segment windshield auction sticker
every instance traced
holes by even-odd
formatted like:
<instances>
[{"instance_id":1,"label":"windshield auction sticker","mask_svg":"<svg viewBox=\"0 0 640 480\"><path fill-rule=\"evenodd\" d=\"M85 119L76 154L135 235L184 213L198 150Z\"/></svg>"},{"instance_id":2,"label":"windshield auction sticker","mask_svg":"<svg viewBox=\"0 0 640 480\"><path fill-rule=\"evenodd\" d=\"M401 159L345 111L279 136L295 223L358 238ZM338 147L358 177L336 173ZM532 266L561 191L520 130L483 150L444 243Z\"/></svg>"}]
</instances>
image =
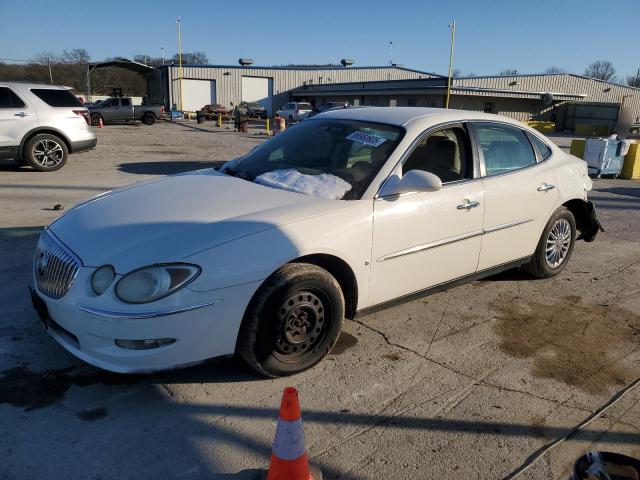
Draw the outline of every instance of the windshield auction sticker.
<instances>
[{"instance_id":1,"label":"windshield auction sticker","mask_svg":"<svg viewBox=\"0 0 640 480\"><path fill-rule=\"evenodd\" d=\"M387 140L382 137L360 131L354 131L345 138L349 140L373 147L378 147Z\"/></svg>"}]
</instances>

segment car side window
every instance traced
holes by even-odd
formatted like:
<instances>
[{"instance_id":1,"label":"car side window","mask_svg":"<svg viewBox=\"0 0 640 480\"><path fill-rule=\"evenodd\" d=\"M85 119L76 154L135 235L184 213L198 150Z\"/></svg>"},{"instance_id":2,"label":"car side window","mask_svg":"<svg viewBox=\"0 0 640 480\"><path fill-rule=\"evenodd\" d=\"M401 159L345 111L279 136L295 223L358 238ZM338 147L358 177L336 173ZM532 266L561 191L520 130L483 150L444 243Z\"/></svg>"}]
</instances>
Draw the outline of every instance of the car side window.
<instances>
[{"instance_id":1,"label":"car side window","mask_svg":"<svg viewBox=\"0 0 640 480\"><path fill-rule=\"evenodd\" d=\"M25 106L24 102L9 88L5 87L0 87L0 108L24 108Z\"/></svg>"},{"instance_id":2,"label":"car side window","mask_svg":"<svg viewBox=\"0 0 640 480\"><path fill-rule=\"evenodd\" d=\"M453 127L440 130L430 134L416 146L403 165L402 170L403 175L412 170L423 170L437 175L443 183L458 181L473 178L472 158L470 152L468 135L462 127Z\"/></svg>"},{"instance_id":3,"label":"car side window","mask_svg":"<svg viewBox=\"0 0 640 480\"><path fill-rule=\"evenodd\" d=\"M549 146L535 135L530 133L527 134L527 135L538 151L542 160L546 160L550 156L552 152Z\"/></svg>"},{"instance_id":4,"label":"car side window","mask_svg":"<svg viewBox=\"0 0 640 480\"><path fill-rule=\"evenodd\" d=\"M524 132L519 128L495 124L476 124L475 128L477 139L483 153L486 177L506 173L536 164L536 157L532 146Z\"/></svg>"},{"instance_id":5,"label":"car side window","mask_svg":"<svg viewBox=\"0 0 640 480\"><path fill-rule=\"evenodd\" d=\"M131 106L131 99L129 98L122 98L121 101L122 106Z\"/></svg>"}]
</instances>

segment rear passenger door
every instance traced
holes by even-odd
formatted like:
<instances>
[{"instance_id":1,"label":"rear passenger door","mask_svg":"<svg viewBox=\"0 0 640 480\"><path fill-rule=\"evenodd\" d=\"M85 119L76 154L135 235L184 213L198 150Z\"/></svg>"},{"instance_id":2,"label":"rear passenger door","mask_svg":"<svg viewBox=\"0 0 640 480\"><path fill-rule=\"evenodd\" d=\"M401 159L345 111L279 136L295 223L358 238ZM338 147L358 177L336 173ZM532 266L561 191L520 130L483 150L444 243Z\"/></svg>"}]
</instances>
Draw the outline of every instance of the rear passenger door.
<instances>
[{"instance_id":1,"label":"rear passenger door","mask_svg":"<svg viewBox=\"0 0 640 480\"><path fill-rule=\"evenodd\" d=\"M18 153L18 148L22 140L28 131L37 126L38 122L35 110L28 102L24 96L20 95L8 86L0 86L0 158L16 158Z\"/></svg>"},{"instance_id":2,"label":"rear passenger door","mask_svg":"<svg viewBox=\"0 0 640 480\"><path fill-rule=\"evenodd\" d=\"M134 113L132 103L130 98L121 98L120 100L121 104L120 109L120 115L122 120L125 121L134 120Z\"/></svg>"},{"instance_id":3,"label":"rear passenger door","mask_svg":"<svg viewBox=\"0 0 640 480\"><path fill-rule=\"evenodd\" d=\"M495 122L475 122L471 124L472 134L476 142L480 156L480 164L485 193L484 230L478 267L480 271L529 256L533 254L548 219L555 207L558 199L555 176L546 161L542 159L523 130L514 125Z\"/></svg>"}]
</instances>

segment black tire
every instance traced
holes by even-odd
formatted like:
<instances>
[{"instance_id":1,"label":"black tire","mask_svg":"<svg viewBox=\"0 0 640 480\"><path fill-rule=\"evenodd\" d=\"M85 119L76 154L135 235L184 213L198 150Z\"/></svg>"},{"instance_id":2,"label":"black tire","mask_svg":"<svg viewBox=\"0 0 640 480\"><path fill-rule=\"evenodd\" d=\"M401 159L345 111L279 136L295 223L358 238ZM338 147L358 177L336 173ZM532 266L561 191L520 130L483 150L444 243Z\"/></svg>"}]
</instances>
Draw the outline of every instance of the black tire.
<instances>
[{"instance_id":1,"label":"black tire","mask_svg":"<svg viewBox=\"0 0 640 480\"><path fill-rule=\"evenodd\" d=\"M575 245L576 235L576 225L574 215L565 207L561 207L554 212L549 220L542 234L535 252L529 263L524 266L525 271L538 278L549 278L559 274L566 266L570 258ZM551 249L550 253L546 249Z\"/></svg>"},{"instance_id":2,"label":"black tire","mask_svg":"<svg viewBox=\"0 0 640 480\"><path fill-rule=\"evenodd\" d=\"M282 267L269 277L259 289L250 303L244 316L237 342L237 352L253 369L268 377L277 377L295 374L311 368L322 360L335 344L340 333L345 310L343 294L336 279L325 270L315 265L299 263L292 263Z\"/></svg>"},{"instance_id":3,"label":"black tire","mask_svg":"<svg viewBox=\"0 0 640 480\"><path fill-rule=\"evenodd\" d=\"M101 118L104 126L104 120L101 114L95 113L90 115L92 116L90 117L92 126L99 126Z\"/></svg>"},{"instance_id":4,"label":"black tire","mask_svg":"<svg viewBox=\"0 0 640 480\"><path fill-rule=\"evenodd\" d=\"M290 114L288 118L289 124L292 124L293 122L293 118Z\"/></svg>"},{"instance_id":5,"label":"black tire","mask_svg":"<svg viewBox=\"0 0 640 480\"><path fill-rule=\"evenodd\" d=\"M37 171L44 172L57 171L65 165L68 158L68 149L64 141L55 135L49 134L37 134L27 141L24 147L23 156L25 162Z\"/></svg>"},{"instance_id":6,"label":"black tire","mask_svg":"<svg viewBox=\"0 0 640 480\"><path fill-rule=\"evenodd\" d=\"M152 125L156 122L156 118L154 114L149 112L148 112L143 115L142 122L147 125Z\"/></svg>"}]
</instances>

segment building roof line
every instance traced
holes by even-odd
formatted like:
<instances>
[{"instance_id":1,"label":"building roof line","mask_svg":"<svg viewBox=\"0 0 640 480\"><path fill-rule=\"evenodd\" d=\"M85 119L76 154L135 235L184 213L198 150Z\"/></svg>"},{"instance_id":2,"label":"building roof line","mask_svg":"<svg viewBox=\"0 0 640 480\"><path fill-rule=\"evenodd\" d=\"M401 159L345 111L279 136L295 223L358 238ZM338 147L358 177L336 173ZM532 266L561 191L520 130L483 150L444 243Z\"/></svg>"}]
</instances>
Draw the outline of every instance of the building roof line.
<instances>
[{"instance_id":1,"label":"building roof line","mask_svg":"<svg viewBox=\"0 0 640 480\"><path fill-rule=\"evenodd\" d=\"M247 66L235 65L222 65L208 64L204 65L196 64L183 64L182 68L217 68L240 69L252 69L275 70L298 70L305 71L328 70L335 70L344 71L369 69L400 70L445 78L442 75L410 68L398 66L352 66L346 67L338 65L328 66L257 66L251 65ZM159 66L156 68L171 67L180 67L174 63Z\"/></svg>"}]
</instances>

